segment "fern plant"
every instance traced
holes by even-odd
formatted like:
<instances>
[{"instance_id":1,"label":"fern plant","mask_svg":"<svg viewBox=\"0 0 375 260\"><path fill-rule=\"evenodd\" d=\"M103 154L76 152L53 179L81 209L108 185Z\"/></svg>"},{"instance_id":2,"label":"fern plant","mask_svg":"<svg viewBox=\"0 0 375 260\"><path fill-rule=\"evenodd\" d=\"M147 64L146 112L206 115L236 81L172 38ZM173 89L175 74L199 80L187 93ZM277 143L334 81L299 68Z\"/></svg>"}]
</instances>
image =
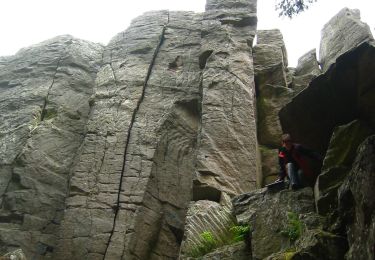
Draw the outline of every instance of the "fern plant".
<instances>
[{"instance_id":1,"label":"fern plant","mask_svg":"<svg viewBox=\"0 0 375 260\"><path fill-rule=\"evenodd\" d=\"M232 236L233 242L237 242L246 240L246 239L249 235L251 230L249 225L237 225L233 226L229 229L232 234Z\"/></svg>"},{"instance_id":2,"label":"fern plant","mask_svg":"<svg viewBox=\"0 0 375 260\"><path fill-rule=\"evenodd\" d=\"M281 231L281 234L289 238L290 242L294 242L295 241L302 235L304 227L297 214L293 212L288 212L287 215L288 219L288 223L286 228L285 229Z\"/></svg>"}]
</instances>

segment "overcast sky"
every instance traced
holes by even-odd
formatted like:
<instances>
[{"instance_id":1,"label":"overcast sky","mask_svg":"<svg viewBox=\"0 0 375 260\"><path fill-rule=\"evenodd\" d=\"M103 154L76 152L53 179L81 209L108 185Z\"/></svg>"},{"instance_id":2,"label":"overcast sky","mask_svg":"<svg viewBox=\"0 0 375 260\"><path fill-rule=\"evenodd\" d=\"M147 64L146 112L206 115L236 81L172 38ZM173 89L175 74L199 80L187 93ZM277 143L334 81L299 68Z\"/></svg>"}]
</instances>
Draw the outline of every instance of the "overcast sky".
<instances>
[{"instance_id":1,"label":"overcast sky","mask_svg":"<svg viewBox=\"0 0 375 260\"><path fill-rule=\"evenodd\" d=\"M105 44L116 34L126 29L134 17L141 15L144 11L165 9L176 10L189 10L197 12L204 12L205 0L92 0L0 0L0 8L1 12L0 19L0 56L11 55L15 53L21 48L40 42L61 34L69 34L82 39ZM278 28L282 31L287 48L290 66L296 66L298 58L308 51L319 46L320 31L325 23L343 7L356 8L361 10L362 21L367 22L374 33L375 21L375 0L319 0L306 12L291 20L287 18L279 18L276 11L274 11L275 0L258 0L258 29L269 29Z\"/></svg>"}]
</instances>

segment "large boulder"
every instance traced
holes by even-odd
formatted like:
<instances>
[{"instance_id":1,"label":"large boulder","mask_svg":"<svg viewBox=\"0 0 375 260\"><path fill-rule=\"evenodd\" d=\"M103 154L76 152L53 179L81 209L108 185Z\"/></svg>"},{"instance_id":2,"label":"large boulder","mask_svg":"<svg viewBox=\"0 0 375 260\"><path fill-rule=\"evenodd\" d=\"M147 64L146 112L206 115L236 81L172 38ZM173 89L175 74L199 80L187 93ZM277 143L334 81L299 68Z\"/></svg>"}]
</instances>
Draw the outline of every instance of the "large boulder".
<instances>
[{"instance_id":1,"label":"large boulder","mask_svg":"<svg viewBox=\"0 0 375 260\"><path fill-rule=\"evenodd\" d=\"M273 30L257 30L257 44L253 47L254 65L255 78L256 84L258 89L260 89L268 84L280 86L287 87L287 67L288 63L286 50L282 35L279 29Z\"/></svg>"},{"instance_id":2,"label":"large boulder","mask_svg":"<svg viewBox=\"0 0 375 260\"><path fill-rule=\"evenodd\" d=\"M293 74L292 80L291 87L296 93L296 94L305 88L310 84L311 80L321 74L321 72L316 56L316 51L317 50L313 49L301 56L298 61L298 64Z\"/></svg>"},{"instance_id":3,"label":"large boulder","mask_svg":"<svg viewBox=\"0 0 375 260\"><path fill-rule=\"evenodd\" d=\"M373 40L373 37L369 26L360 20L360 11L357 9L344 8L326 24L322 30L321 35L320 54L319 52L320 59L320 63L324 72L328 70L330 66L334 63L339 56L351 49L366 41Z\"/></svg>"},{"instance_id":4,"label":"large boulder","mask_svg":"<svg viewBox=\"0 0 375 260\"><path fill-rule=\"evenodd\" d=\"M335 64L326 73L319 76L312 81L309 87L300 92L291 102L281 109L279 115L283 131L290 133L295 140L308 146L323 154L325 153L334 128L339 125L347 124L357 118L361 118L368 125L373 128L375 127L375 98L375 75L373 72L375 69L375 47L373 43L366 42L344 54L338 58Z\"/></svg>"},{"instance_id":5,"label":"large boulder","mask_svg":"<svg viewBox=\"0 0 375 260\"><path fill-rule=\"evenodd\" d=\"M374 259L375 255L374 244L375 246L375 204L374 200L375 192L375 134L365 140L358 149L356 158L354 162L353 167L344 183L339 190L339 211L343 228L343 233L346 233L349 245L349 250L346 255L346 259L354 260L355 259Z\"/></svg>"},{"instance_id":6,"label":"large boulder","mask_svg":"<svg viewBox=\"0 0 375 260\"><path fill-rule=\"evenodd\" d=\"M285 250L292 246L295 243L290 241L288 237L283 235L282 232L288 225L288 215L292 214L298 217L304 232L311 229L317 229L322 228L321 218L314 213L314 206L313 193L311 188L305 188L297 191L285 190L275 193L265 188L249 193L243 194L233 199L234 214L238 222L249 224L252 230L251 240L252 250L252 255L254 259L262 259L274 253Z\"/></svg>"},{"instance_id":7,"label":"large boulder","mask_svg":"<svg viewBox=\"0 0 375 260\"><path fill-rule=\"evenodd\" d=\"M356 151L359 145L370 135L374 133L374 130L370 128L363 122L359 120L356 120L346 125L337 127L334 131L323 163L321 176L320 174L315 184L314 194L316 203L316 208L319 214L325 214L332 213L337 207L337 191L352 167L352 164L356 155Z\"/></svg>"}]
</instances>

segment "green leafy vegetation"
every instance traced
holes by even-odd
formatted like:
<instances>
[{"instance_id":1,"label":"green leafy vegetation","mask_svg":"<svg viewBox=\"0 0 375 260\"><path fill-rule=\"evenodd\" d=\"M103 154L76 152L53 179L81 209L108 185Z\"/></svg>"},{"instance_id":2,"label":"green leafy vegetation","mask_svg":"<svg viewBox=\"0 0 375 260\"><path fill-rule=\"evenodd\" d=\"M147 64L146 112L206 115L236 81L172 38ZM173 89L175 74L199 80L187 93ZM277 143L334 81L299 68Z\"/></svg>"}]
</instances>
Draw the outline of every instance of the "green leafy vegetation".
<instances>
[{"instance_id":1,"label":"green leafy vegetation","mask_svg":"<svg viewBox=\"0 0 375 260\"><path fill-rule=\"evenodd\" d=\"M250 236L251 228L247 225L234 225L227 230L229 231L225 234L221 234L216 237L209 231L205 231L200 234L200 244L192 248L188 254L191 257L195 257L195 258L203 256L217 248L225 245L229 245L237 242L246 240Z\"/></svg>"},{"instance_id":2,"label":"green leafy vegetation","mask_svg":"<svg viewBox=\"0 0 375 260\"><path fill-rule=\"evenodd\" d=\"M295 241L302 235L304 229L304 225L303 224L300 220L297 214L293 212L288 212L287 215L288 219L288 223L286 228L285 229L281 231L281 234L289 238L289 241L293 243Z\"/></svg>"},{"instance_id":3,"label":"green leafy vegetation","mask_svg":"<svg viewBox=\"0 0 375 260\"><path fill-rule=\"evenodd\" d=\"M248 225L234 225L236 226L232 226L229 230L231 231L232 235L232 240L235 242L244 241L250 234L250 226Z\"/></svg>"},{"instance_id":4,"label":"green leafy vegetation","mask_svg":"<svg viewBox=\"0 0 375 260\"><path fill-rule=\"evenodd\" d=\"M286 16L290 18L308 9L311 4L317 1L318 0L278 0L276 4L276 8L279 12L279 16Z\"/></svg>"}]
</instances>

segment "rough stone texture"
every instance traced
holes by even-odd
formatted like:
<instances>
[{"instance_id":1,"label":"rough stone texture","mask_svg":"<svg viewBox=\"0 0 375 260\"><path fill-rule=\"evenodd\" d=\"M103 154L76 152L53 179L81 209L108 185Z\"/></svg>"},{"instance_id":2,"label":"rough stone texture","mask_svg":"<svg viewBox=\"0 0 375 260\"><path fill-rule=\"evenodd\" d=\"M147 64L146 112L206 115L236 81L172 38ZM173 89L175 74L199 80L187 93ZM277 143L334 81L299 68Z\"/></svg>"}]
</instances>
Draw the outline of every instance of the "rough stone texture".
<instances>
[{"instance_id":1,"label":"rough stone texture","mask_svg":"<svg viewBox=\"0 0 375 260\"><path fill-rule=\"evenodd\" d=\"M374 259L375 255L375 205L374 200L375 192L374 188L375 182L375 134L364 141L358 149L356 158L351 171L345 182L339 190L339 210L343 225L347 235L349 246L349 250L346 255L346 259Z\"/></svg>"},{"instance_id":2,"label":"rough stone texture","mask_svg":"<svg viewBox=\"0 0 375 260\"><path fill-rule=\"evenodd\" d=\"M225 260L250 260L252 259L251 254L251 252L247 245L243 242L240 242L235 244L222 247L198 259L207 260L218 260L216 259ZM193 258L188 258L188 260L191 259L195 259Z\"/></svg>"},{"instance_id":3,"label":"rough stone texture","mask_svg":"<svg viewBox=\"0 0 375 260\"><path fill-rule=\"evenodd\" d=\"M321 74L321 72L316 56L316 50L314 49L305 54L301 57L299 58L297 67L296 68L293 74L293 77L291 87L297 94L299 92L308 86L312 79L316 77Z\"/></svg>"},{"instance_id":4,"label":"rough stone texture","mask_svg":"<svg viewBox=\"0 0 375 260\"><path fill-rule=\"evenodd\" d=\"M279 171L278 158L278 149L270 149L265 146L260 146L259 149L260 149L262 166L262 179L260 185L263 186L271 183L277 180Z\"/></svg>"},{"instance_id":5,"label":"rough stone texture","mask_svg":"<svg viewBox=\"0 0 375 260\"><path fill-rule=\"evenodd\" d=\"M0 260L27 260L25 255L22 250L23 249L18 249L14 251L6 254L1 257L0 256Z\"/></svg>"},{"instance_id":6,"label":"rough stone texture","mask_svg":"<svg viewBox=\"0 0 375 260\"><path fill-rule=\"evenodd\" d=\"M282 133L281 126L279 122L278 114L280 109L291 100L294 95L294 91L287 86L291 83L292 79L287 67L287 55L283 38L279 30L259 30L257 33L257 45L253 48L254 62L255 80L257 92L257 131L258 141L260 145L261 161L261 173L259 178L260 186L267 184L275 180L278 171L277 166L277 151L273 155L271 150L277 148L280 144L280 137Z\"/></svg>"},{"instance_id":7,"label":"rough stone texture","mask_svg":"<svg viewBox=\"0 0 375 260\"><path fill-rule=\"evenodd\" d=\"M200 71L197 58L200 47L200 38L201 16L188 12L175 12L162 11L148 13L134 21L128 30L116 36L106 48L104 54L104 63L98 74L95 102L88 126L88 134L83 145L82 152L73 173L70 196L67 200L67 209L64 216L59 249L55 257L59 259L103 259L172 259L176 258L182 237L185 215L191 196L191 189L199 118L198 105L200 78Z\"/></svg>"},{"instance_id":8,"label":"rough stone texture","mask_svg":"<svg viewBox=\"0 0 375 260\"><path fill-rule=\"evenodd\" d=\"M249 193L238 196L233 199L234 214L239 223L248 223L252 229L252 250L254 259L262 259L272 254L286 249L290 247L288 240L285 236L281 235L280 231L284 229L287 224L287 212L293 212L297 214L308 229L321 228L321 221L319 217L311 213L314 209L313 191L309 188L305 188L297 191L284 190L276 193L271 192L265 188Z\"/></svg>"},{"instance_id":9,"label":"rough stone texture","mask_svg":"<svg viewBox=\"0 0 375 260\"><path fill-rule=\"evenodd\" d=\"M275 29L271 30L258 30L257 33L257 44L268 44L279 47L281 49L282 53L282 59L285 66L286 68L288 65L287 53L286 49L285 44L283 40L283 37L279 29Z\"/></svg>"},{"instance_id":10,"label":"rough stone texture","mask_svg":"<svg viewBox=\"0 0 375 260\"><path fill-rule=\"evenodd\" d=\"M283 131L290 133L297 142L302 143L323 154L325 153L333 130L335 126L346 124L357 118L360 118L373 129L375 125L375 102L373 102L375 95L375 75L373 72L375 69L375 46L371 43L364 43L356 48L344 54L338 58L336 63L324 74L314 79L310 84L310 86L298 94L291 102L281 109L279 115Z\"/></svg>"},{"instance_id":11,"label":"rough stone texture","mask_svg":"<svg viewBox=\"0 0 375 260\"><path fill-rule=\"evenodd\" d=\"M255 114L255 89L253 77L253 66L251 49L256 27L256 1L238 1L208 0L202 23L202 44L200 61L203 72L202 86L203 90L202 97L202 113L197 160L197 181L228 194L236 195L246 191L250 191L256 187L257 171L257 144ZM225 9L230 5L231 9Z\"/></svg>"},{"instance_id":12,"label":"rough stone texture","mask_svg":"<svg viewBox=\"0 0 375 260\"><path fill-rule=\"evenodd\" d=\"M254 189L256 185L258 156L254 107L255 93L251 48L256 26L256 1L217 1L207 2L207 11L203 14L188 12L150 12L134 20L129 29L119 34L105 47L76 40L70 37L62 37L22 51L17 56L0 58L1 115L0 136L0 193L0 248L3 253L19 247L29 256L40 258L72 259L176 259L183 236L185 216L190 200L210 199L225 203L231 195Z\"/></svg>"},{"instance_id":13,"label":"rough stone texture","mask_svg":"<svg viewBox=\"0 0 375 260\"><path fill-rule=\"evenodd\" d=\"M101 62L102 46L75 39L70 36L61 36L20 51L14 56L1 60L0 85L0 118L0 147L0 170L1 174L0 197L0 252L8 252L21 247L26 255L35 257L50 256L57 243L58 229L65 207L64 200L67 194L71 169L76 155L85 135L85 127L90 111L89 101L93 91L96 74Z\"/></svg>"},{"instance_id":14,"label":"rough stone texture","mask_svg":"<svg viewBox=\"0 0 375 260\"><path fill-rule=\"evenodd\" d=\"M287 87L287 66L288 64L286 51L281 32L277 29L278 30L261 30L257 31L257 43L253 50L254 60L254 65L255 79L258 90L261 91L262 87L268 84L280 86Z\"/></svg>"},{"instance_id":15,"label":"rough stone texture","mask_svg":"<svg viewBox=\"0 0 375 260\"><path fill-rule=\"evenodd\" d=\"M324 260L343 260L347 247L346 238L339 236L317 229L313 229L315 230L310 230L304 233L302 238L296 243L295 248L289 249L286 251L280 252L273 254L264 260L286 260L284 259L293 260L317 260L315 259Z\"/></svg>"},{"instance_id":16,"label":"rough stone texture","mask_svg":"<svg viewBox=\"0 0 375 260\"><path fill-rule=\"evenodd\" d=\"M344 8L325 25L321 33L321 40L319 56L320 56L320 62L323 72L327 71L329 68L336 60L339 56L351 49L366 41L373 40L373 37L370 29L368 25L360 21L360 11L357 9L352 9Z\"/></svg>"},{"instance_id":17,"label":"rough stone texture","mask_svg":"<svg viewBox=\"0 0 375 260\"><path fill-rule=\"evenodd\" d=\"M223 243L230 233L229 232L229 228L235 225L234 219L231 213L231 208L228 206L223 206L216 202L200 200L192 204L189 208L185 223L184 241L181 246L179 259L189 259L190 252L195 248L199 247L202 243L200 235L204 232L209 231L219 243Z\"/></svg>"},{"instance_id":18,"label":"rough stone texture","mask_svg":"<svg viewBox=\"0 0 375 260\"><path fill-rule=\"evenodd\" d=\"M257 125L258 139L260 144L265 145L270 148L276 148L280 146L281 142L282 129L280 123L278 114L281 109L291 100L294 95L294 91L290 88L282 87L278 85L265 85L260 88L259 93L257 99L257 116L258 120Z\"/></svg>"},{"instance_id":19,"label":"rough stone texture","mask_svg":"<svg viewBox=\"0 0 375 260\"><path fill-rule=\"evenodd\" d=\"M337 188L341 185L350 169L356 155L356 151L359 145L370 135L375 132L360 120L356 120L346 125L342 126L336 128L333 133L331 139L322 167L322 173L318 178L315 187L314 194L316 203L316 207L319 214L327 214L337 207Z\"/></svg>"}]
</instances>

